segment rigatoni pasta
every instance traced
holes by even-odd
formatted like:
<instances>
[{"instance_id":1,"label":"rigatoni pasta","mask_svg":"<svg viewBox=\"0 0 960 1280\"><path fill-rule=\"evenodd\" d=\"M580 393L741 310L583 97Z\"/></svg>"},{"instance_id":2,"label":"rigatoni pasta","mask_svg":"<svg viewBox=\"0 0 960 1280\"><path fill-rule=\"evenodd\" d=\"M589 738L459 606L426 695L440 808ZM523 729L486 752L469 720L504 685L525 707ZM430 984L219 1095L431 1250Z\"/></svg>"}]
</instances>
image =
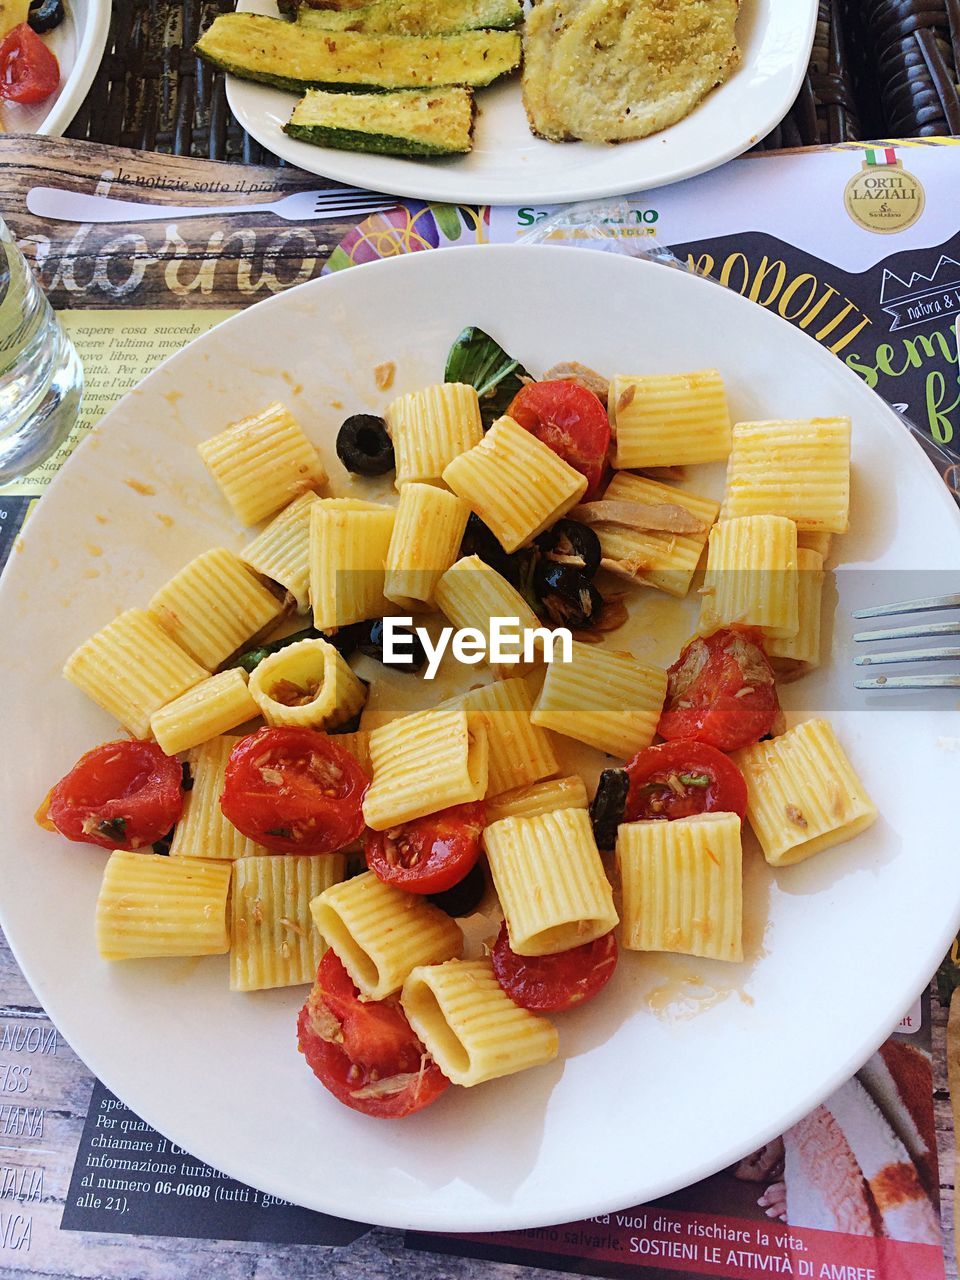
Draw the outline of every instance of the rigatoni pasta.
<instances>
[{"instance_id":1,"label":"rigatoni pasta","mask_svg":"<svg viewBox=\"0 0 960 1280\"><path fill-rule=\"evenodd\" d=\"M457 1085L469 1087L553 1060L558 1052L559 1037L550 1020L515 1005L498 984L489 959L473 960L457 960L413 969L404 985L400 1001L409 1022L445 1076Z\"/></svg>"},{"instance_id":2,"label":"rigatoni pasta","mask_svg":"<svg viewBox=\"0 0 960 1280\"><path fill-rule=\"evenodd\" d=\"M798 629L795 637L767 639L764 647L775 668L788 671L814 669L820 665L821 613L824 577L822 556L815 551L798 547L797 556L798 584Z\"/></svg>"},{"instance_id":3,"label":"rigatoni pasta","mask_svg":"<svg viewBox=\"0 0 960 1280\"><path fill-rule=\"evenodd\" d=\"M532 783L557 772L559 768L549 732L533 724L530 718L534 702L525 683L520 677L489 684L467 694L464 701L469 711L483 715L488 744L488 775L487 796L494 796L511 788Z\"/></svg>"},{"instance_id":4,"label":"rigatoni pasta","mask_svg":"<svg viewBox=\"0 0 960 1280\"><path fill-rule=\"evenodd\" d=\"M707 564L703 587L699 631L705 636L724 626L756 627L768 638L786 638L796 636L799 626L796 524L782 516L757 515L721 521L710 531Z\"/></svg>"},{"instance_id":5,"label":"rigatoni pasta","mask_svg":"<svg viewBox=\"0 0 960 1280\"><path fill-rule=\"evenodd\" d=\"M386 558L385 596L400 607L421 611L432 603L437 582L456 560L470 512L467 504L455 495L434 485L410 482L401 486L395 522Z\"/></svg>"},{"instance_id":6,"label":"rigatoni pasta","mask_svg":"<svg viewBox=\"0 0 960 1280\"><path fill-rule=\"evenodd\" d=\"M502 792L486 801L487 824L492 825L502 819L510 817L533 817L563 809L578 808L586 810L588 806L587 790L583 779L577 775L569 775Z\"/></svg>"},{"instance_id":7,"label":"rigatoni pasta","mask_svg":"<svg viewBox=\"0 0 960 1280\"><path fill-rule=\"evenodd\" d=\"M608 407L613 437L613 466L620 469L636 469L710 462L726 459L731 449L731 425L723 379L717 370L708 369L690 373L632 376L618 375L610 382Z\"/></svg>"},{"instance_id":8,"label":"rigatoni pasta","mask_svg":"<svg viewBox=\"0 0 960 1280\"><path fill-rule=\"evenodd\" d=\"M732 813L711 812L669 821L654 819L620 825L615 849L622 891L623 947L634 950L677 952L701 957L731 961L742 961L742 857L740 817Z\"/></svg>"},{"instance_id":9,"label":"rigatoni pasta","mask_svg":"<svg viewBox=\"0 0 960 1280\"><path fill-rule=\"evenodd\" d=\"M150 723L153 734L158 744L167 755L179 754L233 729L256 716L258 709L248 687L246 671L234 668L205 679L153 714Z\"/></svg>"},{"instance_id":10,"label":"rigatoni pasta","mask_svg":"<svg viewBox=\"0 0 960 1280\"><path fill-rule=\"evenodd\" d=\"M225 735L206 742L194 750L189 757L190 787L184 797L183 813L175 828L169 857L229 861L267 853L266 849L239 831L223 814L220 803L226 769L230 754L240 737Z\"/></svg>"},{"instance_id":11,"label":"rigatoni pasta","mask_svg":"<svg viewBox=\"0 0 960 1280\"><path fill-rule=\"evenodd\" d=\"M460 558L443 574L435 588L435 603L454 626L460 629L475 628L484 636L489 653L492 618L516 619L516 625L522 631L531 631L539 626L539 619L514 586L476 555ZM522 660L522 650L518 649L516 661L500 664L510 669L511 673L522 674L532 669L537 663Z\"/></svg>"},{"instance_id":12,"label":"rigatoni pasta","mask_svg":"<svg viewBox=\"0 0 960 1280\"><path fill-rule=\"evenodd\" d=\"M324 890L311 902L311 910L316 927L336 954L363 995L370 1000L382 999L399 990L411 971L419 965L438 963L462 955L463 936L457 924L447 915L424 898L408 894L379 880L371 871Z\"/></svg>"},{"instance_id":13,"label":"rigatoni pasta","mask_svg":"<svg viewBox=\"0 0 960 1280\"><path fill-rule=\"evenodd\" d=\"M224 954L229 946L227 911L231 869L229 864L174 859L160 855L118 850L112 853L106 866L96 908L96 935L99 954L107 960Z\"/></svg>"},{"instance_id":14,"label":"rigatoni pasta","mask_svg":"<svg viewBox=\"0 0 960 1280\"><path fill-rule=\"evenodd\" d=\"M257 573L277 583L292 595L299 613L306 613L309 609L309 552L310 508L317 499L315 492L304 493L278 514L266 527L240 554L240 559Z\"/></svg>"},{"instance_id":15,"label":"rigatoni pasta","mask_svg":"<svg viewBox=\"0 0 960 1280\"><path fill-rule=\"evenodd\" d=\"M477 445L484 436L477 393L472 386L456 383L441 383L398 397L386 408L385 419L396 456L396 488L414 482L438 483L446 466L456 457Z\"/></svg>"},{"instance_id":16,"label":"rigatoni pasta","mask_svg":"<svg viewBox=\"0 0 960 1280\"><path fill-rule=\"evenodd\" d=\"M250 679L250 693L257 709L269 725L324 729L333 728L352 719L362 707L366 698L366 687L333 645L320 638L303 640L287 646L263 659L256 667Z\"/></svg>"},{"instance_id":17,"label":"rigatoni pasta","mask_svg":"<svg viewBox=\"0 0 960 1280\"><path fill-rule=\"evenodd\" d=\"M384 596L386 559L395 520L395 509L388 506L319 500L311 507L310 546L310 590L315 626L322 631L381 616L392 608Z\"/></svg>"}]
</instances>

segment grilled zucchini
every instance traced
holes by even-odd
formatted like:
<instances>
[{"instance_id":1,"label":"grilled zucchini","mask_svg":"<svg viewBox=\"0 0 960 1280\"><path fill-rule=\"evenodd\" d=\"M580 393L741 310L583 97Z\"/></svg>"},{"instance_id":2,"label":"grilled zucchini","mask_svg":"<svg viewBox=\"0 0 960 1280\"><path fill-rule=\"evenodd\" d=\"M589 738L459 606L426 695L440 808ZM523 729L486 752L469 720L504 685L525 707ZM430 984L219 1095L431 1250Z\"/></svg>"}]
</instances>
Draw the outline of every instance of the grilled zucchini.
<instances>
[{"instance_id":1,"label":"grilled zucchini","mask_svg":"<svg viewBox=\"0 0 960 1280\"><path fill-rule=\"evenodd\" d=\"M467 31L485 29L508 29L518 25L523 16L520 0L379 0L349 11L336 11L303 6L299 9L298 20L302 26L315 29L415 36L456 34Z\"/></svg>"},{"instance_id":2,"label":"grilled zucchini","mask_svg":"<svg viewBox=\"0 0 960 1280\"><path fill-rule=\"evenodd\" d=\"M484 31L445 36L419 37L310 30L282 19L247 13L229 13L218 16L194 48L201 58L236 76L303 93L309 88L385 90L407 88L433 88L450 85L484 86L518 67L520 59L520 34L506 31Z\"/></svg>"},{"instance_id":3,"label":"grilled zucchini","mask_svg":"<svg viewBox=\"0 0 960 1280\"><path fill-rule=\"evenodd\" d=\"M291 136L310 143L342 149L395 155L427 157L466 153L471 149L474 110L473 94L462 86L433 90L403 90L370 94L309 91L297 105L284 131Z\"/></svg>"}]
</instances>

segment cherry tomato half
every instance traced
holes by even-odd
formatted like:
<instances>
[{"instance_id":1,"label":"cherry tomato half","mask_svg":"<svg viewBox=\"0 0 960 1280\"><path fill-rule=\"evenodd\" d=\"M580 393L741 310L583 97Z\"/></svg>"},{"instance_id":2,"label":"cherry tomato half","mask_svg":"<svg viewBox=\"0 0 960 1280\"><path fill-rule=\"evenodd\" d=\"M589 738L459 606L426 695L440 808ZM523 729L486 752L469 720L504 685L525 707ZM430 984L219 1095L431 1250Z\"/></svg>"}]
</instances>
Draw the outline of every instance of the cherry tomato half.
<instances>
[{"instance_id":1,"label":"cherry tomato half","mask_svg":"<svg viewBox=\"0 0 960 1280\"><path fill-rule=\"evenodd\" d=\"M747 799L746 784L740 771L730 759L717 749L702 742L679 740L643 749L626 766L630 782L624 816L626 822L649 819L677 819L715 811L736 813L742 819L745 815Z\"/></svg>"},{"instance_id":2,"label":"cherry tomato half","mask_svg":"<svg viewBox=\"0 0 960 1280\"><path fill-rule=\"evenodd\" d=\"M480 838L484 823L484 806L481 801L451 807L383 832L368 830L365 839L366 865L383 881L415 894L436 894L451 888L464 878L476 864L480 853Z\"/></svg>"},{"instance_id":3,"label":"cherry tomato half","mask_svg":"<svg viewBox=\"0 0 960 1280\"><path fill-rule=\"evenodd\" d=\"M11 29L0 45L0 97L20 103L30 104L42 101L55 91L60 81L60 68L56 57L25 21Z\"/></svg>"},{"instance_id":4,"label":"cherry tomato half","mask_svg":"<svg viewBox=\"0 0 960 1280\"><path fill-rule=\"evenodd\" d=\"M500 985L515 1004L527 1009L541 1011L562 1011L583 1003L597 995L613 974L618 958L618 950L615 935L611 932L591 942L567 951L537 957L519 956L510 947L506 923L503 922L491 955L494 972Z\"/></svg>"},{"instance_id":5,"label":"cherry tomato half","mask_svg":"<svg viewBox=\"0 0 960 1280\"><path fill-rule=\"evenodd\" d=\"M335 953L328 949L320 964L316 982L298 1018L298 1044L315 1076L342 1103L365 1114L380 1118L401 1118L431 1104L450 1084L426 1053L396 1000L360 1002L358 991Z\"/></svg>"},{"instance_id":6,"label":"cherry tomato half","mask_svg":"<svg viewBox=\"0 0 960 1280\"><path fill-rule=\"evenodd\" d=\"M526 384L514 398L507 411L508 415L552 449L557 455L587 478L588 486L583 501L589 501L597 496L604 476L611 439L610 425L606 408L596 395L577 382L558 380Z\"/></svg>"},{"instance_id":7,"label":"cherry tomato half","mask_svg":"<svg viewBox=\"0 0 960 1280\"><path fill-rule=\"evenodd\" d=\"M669 682L665 707L658 726L659 735L667 740L689 739L707 743L723 751L733 751L757 740L770 732L780 713L773 671L762 649L745 632L723 629L706 638L696 638L683 649L677 662L668 669Z\"/></svg>"},{"instance_id":8,"label":"cherry tomato half","mask_svg":"<svg viewBox=\"0 0 960 1280\"><path fill-rule=\"evenodd\" d=\"M104 848L134 851L151 845L162 838L180 818L183 806L182 767L177 757L167 757L156 743L126 739L101 745L86 753L66 776L55 785L47 800L45 818L70 840L95 844Z\"/></svg>"},{"instance_id":9,"label":"cherry tomato half","mask_svg":"<svg viewBox=\"0 0 960 1280\"><path fill-rule=\"evenodd\" d=\"M226 818L244 834L276 853L314 854L337 851L360 836L364 828L362 802L370 780L357 761L331 737L310 729L280 727L264 728L238 742L231 753L225 773L221 807Z\"/></svg>"}]
</instances>

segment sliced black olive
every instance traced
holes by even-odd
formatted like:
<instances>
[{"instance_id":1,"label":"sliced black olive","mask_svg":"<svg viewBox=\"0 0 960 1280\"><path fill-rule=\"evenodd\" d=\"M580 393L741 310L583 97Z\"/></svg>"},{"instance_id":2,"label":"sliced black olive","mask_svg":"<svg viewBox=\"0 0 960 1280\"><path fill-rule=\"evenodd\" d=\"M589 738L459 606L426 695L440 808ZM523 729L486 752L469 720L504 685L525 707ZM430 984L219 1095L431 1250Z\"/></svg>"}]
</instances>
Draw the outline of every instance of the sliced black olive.
<instances>
[{"instance_id":1,"label":"sliced black olive","mask_svg":"<svg viewBox=\"0 0 960 1280\"><path fill-rule=\"evenodd\" d=\"M394 449L383 418L368 414L356 414L347 418L339 429L336 445L337 455L345 467L353 473L368 476L382 475L395 468Z\"/></svg>"},{"instance_id":2,"label":"sliced black olive","mask_svg":"<svg viewBox=\"0 0 960 1280\"><path fill-rule=\"evenodd\" d=\"M596 793L590 807L590 817L596 842L599 849L604 851L613 849L616 842L618 825L624 820L625 807L629 788L629 776L626 769L604 769L600 776Z\"/></svg>"},{"instance_id":3,"label":"sliced black olive","mask_svg":"<svg viewBox=\"0 0 960 1280\"><path fill-rule=\"evenodd\" d=\"M384 656L384 629L383 618L357 624L349 629L353 635L356 649L363 654L375 659L391 669L409 672L415 672L425 664L427 657L423 644L414 630L404 627L395 627L395 632L399 635L412 637L410 642L401 641L399 646L408 657L387 662Z\"/></svg>"},{"instance_id":4,"label":"sliced black olive","mask_svg":"<svg viewBox=\"0 0 960 1280\"><path fill-rule=\"evenodd\" d=\"M35 32L42 34L51 30L58 26L65 19L65 11L63 0L31 0L28 16L28 23Z\"/></svg>"},{"instance_id":5,"label":"sliced black olive","mask_svg":"<svg viewBox=\"0 0 960 1280\"><path fill-rule=\"evenodd\" d=\"M427 896L429 901L451 916L460 917L468 915L475 911L482 900L485 890L485 878L482 865L478 862L463 879L446 891Z\"/></svg>"},{"instance_id":6,"label":"sliced black olive","mask_svg":"<svg viewBox=\"0 0 960 1280\"><path fill-rule=\"evenodd\" d=\"M581 569L541 559L536 566L533 577L533 589L543 611L554 624L579 629L588 628L597 620L603 607L603 598Z\"/></svg>"},{"instance_id":7,"label":"sliced black olive","mask_svg":"<svg viewBox=\"0 0 960 1280\"><path fill-rule=\"evenodd\" d=\"M599 568L602 553L599 537L592 528L571 520L562 519L535 540L544 558L569 565L569 558L579 559L581 564L568 566L577 568L589 578L593 578Z\"/></svg>"},{"instance_id":8,"label":"sliced black olive","mask_svg":"<svg viewBox=\"0 0 960 1280\"><path fill-rule=\"evenodd\" d=\"M169 830L162 838L152 844L152 852L159 855L168 855L171 847L175 829L175 827Z\"/></svg>"}]
</instances>

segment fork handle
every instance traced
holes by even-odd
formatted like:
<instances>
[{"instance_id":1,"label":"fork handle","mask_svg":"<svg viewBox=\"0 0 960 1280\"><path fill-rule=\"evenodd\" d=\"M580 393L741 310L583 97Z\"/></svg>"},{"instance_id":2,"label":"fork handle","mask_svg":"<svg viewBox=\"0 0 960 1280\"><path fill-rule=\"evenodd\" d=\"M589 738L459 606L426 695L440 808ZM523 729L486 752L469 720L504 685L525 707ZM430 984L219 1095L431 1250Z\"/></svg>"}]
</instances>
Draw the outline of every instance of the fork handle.
<instances>
[{"instance_id":1,"label":"fork handle","mask_svg":"<svg viewBox=\"0 0 960 1280\"><path fill-rule=\"evenodd\" d=\"M234 205L200 206L194 205L182 206L121 200L106 196L70 192L41 186L32 188L27 194L26 205L29 212L37 216L68 222L111 223L125 223L240 213L272 211L275 207L269 203Z\"/></svg>"}]
</instances>

